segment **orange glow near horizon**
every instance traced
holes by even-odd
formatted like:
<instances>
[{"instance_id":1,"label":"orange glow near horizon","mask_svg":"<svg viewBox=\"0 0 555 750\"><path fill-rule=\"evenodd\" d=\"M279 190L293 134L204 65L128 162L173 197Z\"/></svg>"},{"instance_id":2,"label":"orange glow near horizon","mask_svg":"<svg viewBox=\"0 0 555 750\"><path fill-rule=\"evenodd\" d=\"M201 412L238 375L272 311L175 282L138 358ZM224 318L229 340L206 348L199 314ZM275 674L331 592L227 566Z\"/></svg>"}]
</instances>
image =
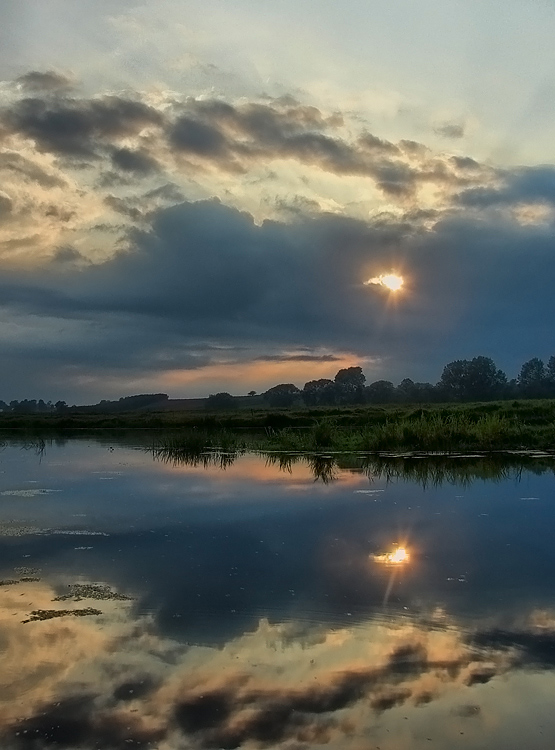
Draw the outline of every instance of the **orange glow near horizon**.
<instances>
[{"instance_id":1,"label":"orange glow near horizon","mask_svg":"<svg viewBox=\"0 0 555 750\"><path fill-rule=\"evenodd\" d=\"M157 379L158 386L175 392L179 388L188 388L191 398L195 392L201 397L209 393L225 390L236 394L245 392L251 388L262 391L280 382L294 382L301 386L308 380L323 378L333 378L337 370L355 365L366 365L357 357L350 354L338 353L333 361L325 360L313 360L303 361L287 359L270 361L254 360L243 362L225 362L210 364L200 368L191 370L168 370Z\"/></svg>"}]
</instances>

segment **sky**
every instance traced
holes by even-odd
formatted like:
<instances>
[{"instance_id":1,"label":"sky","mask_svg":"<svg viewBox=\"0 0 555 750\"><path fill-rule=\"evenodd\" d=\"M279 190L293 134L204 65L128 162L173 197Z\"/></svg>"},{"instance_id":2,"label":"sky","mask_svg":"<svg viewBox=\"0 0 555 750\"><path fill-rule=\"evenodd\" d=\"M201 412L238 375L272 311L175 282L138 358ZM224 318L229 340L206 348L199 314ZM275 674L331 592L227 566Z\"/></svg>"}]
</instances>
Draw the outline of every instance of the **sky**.
<instances>
[{"instance_id":1,"label":"sky","mask_svg":"<svg viewBox=\"0 0 555 750\"><path fill-rule=\"evenodd\" d=\"M0 399L40 398L85 403L143 392L165 392L174 398L263 391L274 384L332 377L341 368L360 364L369 382L380 379L437 382L446 362L483 355L515 378L524 360L554 355L555 209L555 6L547 0L342 0L233 0L5 0L0 6L0 344L3 354ZM364 282L394 272L405 280L399 292Z\"/></svg>"}]
</instances>

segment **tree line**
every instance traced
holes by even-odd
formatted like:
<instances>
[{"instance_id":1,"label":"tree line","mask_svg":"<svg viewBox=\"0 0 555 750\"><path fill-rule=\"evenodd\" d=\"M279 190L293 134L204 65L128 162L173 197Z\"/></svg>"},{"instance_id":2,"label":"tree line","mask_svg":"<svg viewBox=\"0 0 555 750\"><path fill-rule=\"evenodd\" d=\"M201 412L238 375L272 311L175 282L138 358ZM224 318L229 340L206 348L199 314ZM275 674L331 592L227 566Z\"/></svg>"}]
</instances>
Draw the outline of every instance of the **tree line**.
<instances>
[{"instance_id":1,"label":"tree line","mask_svg":"<svg viewBox=\"0 0 555 750\"><path fill-rule=\"evenodd\" d=\"M131 411L158 406L169 399L168 394L161 393L141 394L122 397L115 401L102 400L97 404L86 406L69 406L63 399L56 402L32 399L13 400L8 403L0 400L0 412L19 414L41 413L64 414L77 411L82 412L113 413Z\"/></svg>"},{"instance_id":2,"label":"tree line","mask_svg":"<svg viewBox=\"0 0 555 750\"><path fill-rule=\"evenodd\" d=\"M555 356L551 356L546 363L536 357L529 360L522 365L518 377L510 380L490 357L479 356L469 360L456 360L445 365L439 381L435 384L424 382L416 382L406 377L396 386L389 380L377 380L367 385L365 376L361 367L351 367L339 370L334 379L321 379L308 381L301 389L290 383L277 384L263 394L264 399L270 406L285 407L303 403L307 406L329 406L347 404L427 403L457 401L481 401L518 398L555 398Z\"/></svg>"},{"instance_id":3,"label":"tree line","mask_svg":"<svg viewBox=\"0 0 555 750\"><path fill-rule=\"evenodd\" d=\"M269 406L288 407L301 403L309 407L366 404L456 402L524 398L555 398L555 355L546 362L536 356L523 364L517 378L509 379L490 357L479 356L469 360L456 360L445 365L439 381L435 384L404 379L396 386L389 380L378 380L368 384L361 367L356 366L340 369L333 379L317 379L306 382L302 389L291 383L280 383L260 395ZM156 407L168 399L168 394L156 393L123 397L116 401L104 401L89 407L68 406L63 400L55 402L34 399L14 400L7 403L0 400L0 412L17 414L44 413L62 414L75 411L117 412ZM205 406L210 409L225 409L238 407L238 399L225 391L208 396ZM248 397L255 397L255 391L250 391Z\"/></svg>"},{"instance_id":4,"label":"tree line","mask_svg":"<svg viewBox=\"0 0 555 750\"><path fill-rule=\"evenodd\" d=\"M48 401L46 402L42 399L24 399L22 400L13 400L8 403L0 400L0 412L21 414L38 413L65 413L69 408L65 401L60 400L55 403Z\"/></svg>"}]
</instances>

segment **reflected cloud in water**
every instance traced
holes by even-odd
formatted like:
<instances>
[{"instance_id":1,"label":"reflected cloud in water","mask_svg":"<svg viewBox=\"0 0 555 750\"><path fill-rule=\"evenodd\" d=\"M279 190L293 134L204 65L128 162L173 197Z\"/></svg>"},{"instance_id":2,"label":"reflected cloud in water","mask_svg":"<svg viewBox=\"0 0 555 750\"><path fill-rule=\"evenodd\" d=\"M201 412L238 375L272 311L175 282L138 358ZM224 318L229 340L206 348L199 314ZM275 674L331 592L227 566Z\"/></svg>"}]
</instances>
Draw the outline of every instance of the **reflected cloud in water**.
<instances>
[{"instance_id":1,"label":"reflected cloud in water","mask_svg":"<svg viewBox=\"0 0 555 750\"><path fill-rule=\"evenodd\" d=\"M555 551L546 530L553 525L553 469L548 458L527 459L532 468L491 459L442 459L434 466L421 458L237 456L206 455L180 462L152 460L143 447L73 441L36 453L8 445L0 457L0 638L3 668L0 674L0 746L4 750L151 748L157 750L244 748L384 750L533 747L547 750L555 733L552 698L555 687Z\"/></svg>"},{"instance_id":2,"label":"reflected cloud in water","mask_svg":"<svg viewBox=\"0 0 555 750\"><path fill-rule=\"evenodd\" d=\"M21 624L31 606L56 607L57 589L42 581L0 589L0 622L3 637L2 704L0 711L0 737L5 750L32 750L54 746L64 748L124 747L197 748L281 747L322 745L353 748L370 739L386 747L440 747L466 736L466 743L487 730L488 747L501 749L509 731L520 741L532 730L529 722L520 728L512 715L514 694L526 687L528 700L540 707L550 700L555 683L553 649L555 642L555 613L533 612L503 631L480 622L468 630L439 610L424 618L399 617L362 621L355 626L331 629L295 621L274 624L263 618L254 628L217 647L198 646L164 636L150 616L141 616L130 601L103 601L101 617L59 619ZM544 717L546 736L555 725ZM536 747L544 747L536 727Z\"/></svg>"}]
</instances>

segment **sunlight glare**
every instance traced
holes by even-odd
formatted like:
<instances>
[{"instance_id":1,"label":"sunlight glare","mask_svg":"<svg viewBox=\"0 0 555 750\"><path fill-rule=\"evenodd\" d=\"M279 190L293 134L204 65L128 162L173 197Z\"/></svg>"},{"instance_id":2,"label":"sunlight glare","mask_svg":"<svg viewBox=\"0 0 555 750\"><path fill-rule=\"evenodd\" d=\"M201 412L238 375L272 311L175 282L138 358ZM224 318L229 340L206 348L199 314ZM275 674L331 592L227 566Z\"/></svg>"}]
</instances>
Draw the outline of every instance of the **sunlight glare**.
<instances>
[{"instance_id":1,"label":"sunlight glare","mask_svg":"<svg viewBox=\"0 0 555 750\"><path fill-rule=\"evenodd\" d=\"M363 283L366 285L376 285L385 287L393 292L397 292L403 287L404 281L403 277L393 272L374 277Z\"/></svg>"},{"instance_id":2,"label":"sunlight glare","mask_svg":"<svg viewBox=\"0 0 555 750\"><path fill-rule=\"evenodd\" d=\"M409 562L410 557L409 553L405 547L397 547L391 552L376 554L371 556L374 561L383 564L401 564Z\"/></svg>"}]
</instances>

